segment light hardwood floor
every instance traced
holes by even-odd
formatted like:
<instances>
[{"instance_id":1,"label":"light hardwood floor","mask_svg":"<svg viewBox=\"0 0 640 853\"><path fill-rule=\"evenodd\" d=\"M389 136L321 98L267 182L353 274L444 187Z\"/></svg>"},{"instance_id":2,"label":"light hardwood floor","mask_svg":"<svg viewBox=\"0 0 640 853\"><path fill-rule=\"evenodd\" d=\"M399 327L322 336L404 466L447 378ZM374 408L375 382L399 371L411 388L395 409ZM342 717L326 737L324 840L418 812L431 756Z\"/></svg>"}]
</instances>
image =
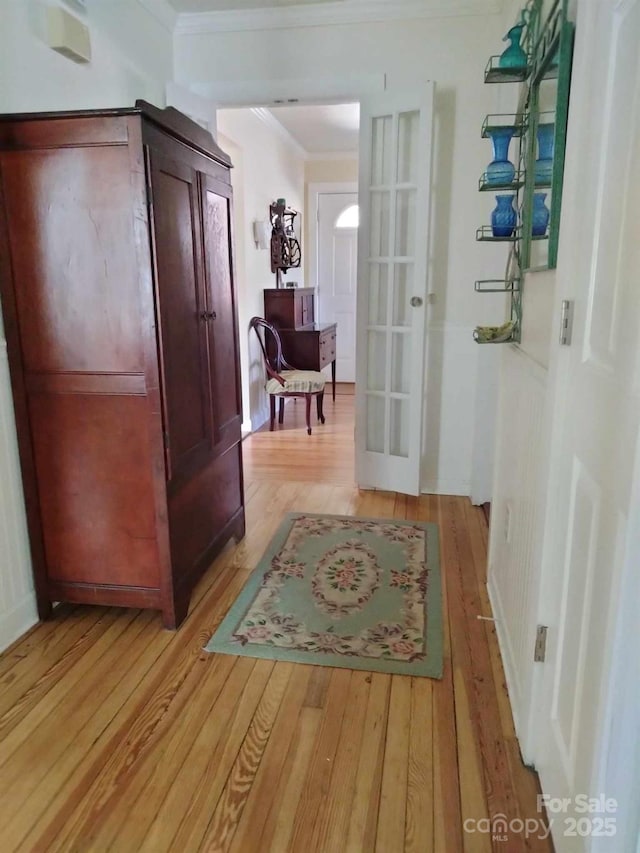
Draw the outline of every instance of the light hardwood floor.
<instances>
[{"instance_id":1,"label":"light hardwood floor","mask_svg":"<svg viewBox=\"0 0 640 853\"><path fill-rule=\"evenodd\" d=\"M327 422L306 436L303 406L287 404L283 429L260 432L244 441L248 532L242 544L228 547L203 578L194 595L188 619L177 633L164 632L157 613L96 607L61 607L53 620L39 626L0 657L0 847L1 851L165 851L230 850L246 853L280 851L460 853L464 851L549 851L548 843L511 832L508 841L493 841L487 833L464 833L463 821L504 814L509 819L536 818L537 777L521 765L493 624L476 617L491 614L484 585L487 529L482 511L463 498L426 496L417 499L390 493L358 491L353 484L353 398L343 393L325 403ZM201 651L255 565L284 513L288 510L420 519L439 523L445 598L445 672L441 681L213 655Z\"/></svg>"}]
</instances>

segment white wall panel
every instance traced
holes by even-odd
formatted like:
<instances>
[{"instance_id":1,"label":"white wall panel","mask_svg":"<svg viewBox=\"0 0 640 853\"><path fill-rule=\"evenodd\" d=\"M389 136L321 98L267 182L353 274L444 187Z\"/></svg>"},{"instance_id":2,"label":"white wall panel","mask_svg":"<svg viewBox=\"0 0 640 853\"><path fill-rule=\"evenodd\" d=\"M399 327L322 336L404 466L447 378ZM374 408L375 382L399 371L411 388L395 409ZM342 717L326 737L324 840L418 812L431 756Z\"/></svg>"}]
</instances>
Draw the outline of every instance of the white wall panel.
<instances>
[{"instance_id":1,"label":"white wall panel","mask_svg":"<svg viewBox=\"0 0 640 853\"><path fill-rule=\"evenodd\" d=\"M540 509L540 493L545 471L545 452L543 429L546 388L546 372L529 357L516 348L504 347L503 352L498 413L497 455L494 478L488 574L489 592L494 612L516 727L519 736L525 736L534 676L535 615L537 602L542 516Z\"/></svg>"}]
</instances>

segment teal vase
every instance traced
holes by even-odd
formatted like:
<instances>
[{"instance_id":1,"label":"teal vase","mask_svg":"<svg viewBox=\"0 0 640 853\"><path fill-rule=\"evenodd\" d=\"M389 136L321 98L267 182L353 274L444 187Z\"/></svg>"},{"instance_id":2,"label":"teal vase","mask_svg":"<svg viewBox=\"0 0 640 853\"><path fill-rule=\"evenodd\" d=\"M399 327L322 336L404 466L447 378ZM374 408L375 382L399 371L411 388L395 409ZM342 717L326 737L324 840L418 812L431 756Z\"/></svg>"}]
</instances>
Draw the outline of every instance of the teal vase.
<instances>
[{"instance_id":1,"label":"teal vase","mask_svg":"<svg viewBox=\"0 0 640 853\"><path fill-rule=\"evenodd\" d=\"M499 59L499 68L526 68L527 64L527 56L520 43L520 41L524 28L524 24L517 24L509 30L502 41L510 40L510 44L501 55Z\"/></svg>"}]
</instances>

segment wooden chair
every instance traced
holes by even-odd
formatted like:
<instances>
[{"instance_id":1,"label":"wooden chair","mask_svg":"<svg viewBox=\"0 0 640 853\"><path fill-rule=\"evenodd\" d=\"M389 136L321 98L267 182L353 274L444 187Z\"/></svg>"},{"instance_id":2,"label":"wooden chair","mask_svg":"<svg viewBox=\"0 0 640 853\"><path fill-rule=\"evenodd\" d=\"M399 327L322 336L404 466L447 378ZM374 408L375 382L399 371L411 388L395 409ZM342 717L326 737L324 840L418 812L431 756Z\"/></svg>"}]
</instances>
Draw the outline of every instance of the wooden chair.
<instances>
[{"instance_id":1,"label":"wooden chair","mask_svg":"<svg viewBox=\"0 0 640 853\"><path fill-rule=\"evenodd\" d=\"M270 430L274 431L275 417L275 400L279 397L279 425L284 421L284 397L304 397L306 408L306 423L308 436L312 433L310 421L311 399L315 395L317 403L317 418L324 425L323 402L325 378L322 372L298 370L287 363L283 357L281 339L275 327L261 317L252 317L249 327L255 331L259 341L265 364L268 378L265 387L270 399Z\"/></svg>"}]
</instances>

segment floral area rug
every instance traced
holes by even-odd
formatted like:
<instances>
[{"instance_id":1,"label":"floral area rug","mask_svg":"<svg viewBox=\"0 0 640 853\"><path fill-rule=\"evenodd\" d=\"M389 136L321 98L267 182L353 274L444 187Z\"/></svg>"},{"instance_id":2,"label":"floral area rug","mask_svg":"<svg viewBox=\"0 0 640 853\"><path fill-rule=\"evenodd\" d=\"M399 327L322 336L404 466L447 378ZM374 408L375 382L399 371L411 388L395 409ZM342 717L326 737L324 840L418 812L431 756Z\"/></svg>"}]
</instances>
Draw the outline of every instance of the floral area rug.
<instances>
[{"instance_id":1,"label":"floral area rug","mask_svg":"<svg viewBox=\"0 0 640 853\"><path fill-rule=\"evenodd\" d=\"M437 525L418 522L293 513L287 515L260 562L205 649L211 652L437 678L442 676L442 608Z\"/></svg>"}]
</instances>

